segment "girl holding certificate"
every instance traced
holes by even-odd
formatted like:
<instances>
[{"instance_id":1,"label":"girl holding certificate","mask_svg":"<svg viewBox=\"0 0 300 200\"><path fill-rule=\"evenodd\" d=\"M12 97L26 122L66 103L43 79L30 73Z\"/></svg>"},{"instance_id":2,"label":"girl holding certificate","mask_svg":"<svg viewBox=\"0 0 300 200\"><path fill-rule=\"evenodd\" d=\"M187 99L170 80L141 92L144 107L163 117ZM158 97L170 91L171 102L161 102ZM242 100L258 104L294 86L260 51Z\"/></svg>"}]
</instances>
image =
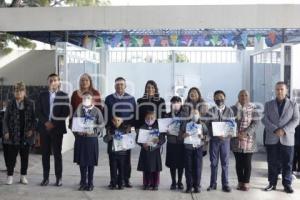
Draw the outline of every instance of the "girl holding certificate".
<instances>
[{"instance_id":1,"label":"girl holding certificate","mask_svg":"<svg viewBox=\"0 0 300 200\"><path fill-rule=\"evenodd\" d=\"M104 122L103 117L101 112L98 108L94 106L93 101L93 93L89 92L85 92L82 96L82 103L75 112L73 116L73 121L74 123L72 127L75 136L74 153L74 162L78 164L80 167L81 178L79 190L92 191L94 187L93 183L94 167L98 165L99 148L98 143L98 137L102 132L102 125Z\"/></svg>"},{"instance_id":2,"label":"girl holding certificate","mask_svg":"<svg viewBox=\"0 0 300 200\"><path fill-rule=\"evenodd\" d=\"M182 122L181 118L185 116L185 113L182 105L182 101L180 97L176 96L175 96L171 98L171 112L167 114L167 118L173 118L174 120L171 125L175 124L172 126L172 130L168 130L167 133L166 166L170 168L170 172L172 180L172 183L169 189L174 190L178 189L182 190L183 188L182 179L184 168L184 149L183 138L179 137L180 131L180 126ZM177 171L178 177L177 182L176 179L176 173ZM176 127L179 123L179 128L177 129ZM175 134L170 132L176 132Z\"/></svg>"},{"instance_id":3,"label":"girl holding certificate","mask_svg":"<svg viewBox=\"0 0 300 200\"><path fill-rule=\"evenodd\" d=\"M138 171L143 171L143 189L146 190L150 189L154 190L158 190L159 180L159 174L162 169L161 152L160 153L161 147L165 141L165 134L159 133L158 128L158 123L156 119L156 113L153 111L147 111L145 118L144 124L140 128L138 132L137 139L138 143L141 147L141 149L138 164ZM141 142L140 138L141 140L142 132L144 136L146 134L148 139Z\"/></svg>"},{"instance_id":4,"label":"girl holding certificate","mask_svg":"<svg viewBox=\"0 0 300 200\"><path fill-rule=\"evenodd\" d=\"M185 165L186 187L186 193L192 192L192 187L194 188L193 193L199 193L201 188L201 176L202 172L203 150L203 145L205 144L206 136L208 131L206 125L202 122L200 118L200 111L196 109L191 111L191 119L183 123L182 130L183 135L181 135L184 139L185 158L184 161Z\"/></svg>"}]
</instances>

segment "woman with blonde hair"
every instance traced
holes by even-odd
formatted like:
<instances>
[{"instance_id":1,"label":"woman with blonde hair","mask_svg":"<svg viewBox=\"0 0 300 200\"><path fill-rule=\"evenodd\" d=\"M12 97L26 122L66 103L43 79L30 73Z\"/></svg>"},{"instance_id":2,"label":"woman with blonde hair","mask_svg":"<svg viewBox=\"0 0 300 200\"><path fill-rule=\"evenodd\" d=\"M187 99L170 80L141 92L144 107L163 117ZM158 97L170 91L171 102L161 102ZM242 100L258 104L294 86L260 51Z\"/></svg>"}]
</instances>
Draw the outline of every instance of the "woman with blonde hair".
<instances>
[{"instance_id":1,"label":"woman with blonde hair","mask_svg":"<svg viewBox=\"0 0 300 200\"><path fill-rule=\"evenodd\" d=\"M251 161L253 153L256 151L256 134L255 132L259 123L259 116L256 110L255 105L250 102L250 96L247 90L240 90L238 97L238 102L232 107L237 125L238 131L237 137L231 139L231 148L235 156L236 162L236 171L238 178L238 182L237 190L248 191L249 189L249 185L251 173Z\"/></svg>"},{"instance_id":2,"label":"woman with blonde hair","mask_svg":"<svg viewBox=\"0 0 300 200\"><path fill-rule=\"evenodd\" d=\"M17 155L20 154L21 160L21 172L20 183L25 184L29 184L26 177L27 173L30 146L32 146L34 142L35 118L35 114L34 105L33 101L27 98L26 93L26 85L22 82L18 82L14 87L14 97L9 101L4 115L3 125L3 129L4 137L3 135L4 153L7 170L7 185L13 184L13 178L14 170L16 162Z\"/></svg>"}]
</instances>

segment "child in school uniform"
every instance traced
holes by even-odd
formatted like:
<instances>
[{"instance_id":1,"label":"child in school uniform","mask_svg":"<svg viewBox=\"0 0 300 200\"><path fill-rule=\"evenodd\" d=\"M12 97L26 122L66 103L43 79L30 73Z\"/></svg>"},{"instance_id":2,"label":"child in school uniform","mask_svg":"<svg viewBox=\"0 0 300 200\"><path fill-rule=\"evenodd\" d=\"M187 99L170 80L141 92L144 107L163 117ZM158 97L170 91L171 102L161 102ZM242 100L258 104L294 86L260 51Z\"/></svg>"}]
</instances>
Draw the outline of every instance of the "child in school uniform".
<instances>
[{"instance_id":1,"label":"child in school uniform","mask_svg":"<svg viewBox=\"0 0 300 200\"><path fill-rule=\"evenodd\" d=\"M147 111L145 117L144 124L140 128L137 135L137 140L138 142L139 133L142 129L146 130L150 130L151 134L154 134L155 136L151 142L152 143L138 143L141 147L138 164L137 170L143 172L143 189L146 190L150 189L154 190L158 190L159 180L160 171L162 170L161 151L161 147L165 141L165 136L163 133L159 133L158 128L158 123L156 119L156 113L153 111Z\"/></svg>"},{"instance_id":2,"label":"child in school uniform","mask_svg":"<svg viewBox=\"0 0 300 200\"><path fill-rule=\"evenodd\" d=\"M184 122L181 128L182 137L186 140L193 136L189 134L197 134L196 139L197 141L199 138L199 143L195 143L191 144L184 141L185 171L186 183L186 193L191 193L194 187L193 193L199 193L201 188L202 163L203 161L203 147L205 143L206 137L208 133L208 130L205 124L201 121L200 116L200 112L196 109L192 110L190 115L191 119ZM187 133L187 129L191 129L193 133Z\"/></svg>"},{"instance_id":3,"label":"child in school uniform","mask_svg":"<svg viewBox=\"0 0 300 200\"><path fill-rule=\"evenodd\" d=\"M120 190L124 189L123 184L126 160L127 152L127 150L115 151L114 149L114 145L113 143L114 137L120 137L121 135L130 133L130 127L122 118L117 115L112 118L112 124L111 128L107 131L107 133L104 138L104 142L108 143L107 148L107 152L109 156L109 160L110 170L111 181L109 185L109 189L114 190L114 189L118 189Z\"/></svg>"},{"instance_id":4,"label":"child in school uniform","mask_svg":"<svg viewBox=\"0 0 300 200\"><path fill-rule=\"evenodd\" d=\"M83 97L82 104L78 108L74 114L73 118L79 117L80 118L84 118L84 120L91 127L86 130L88 131L80 132L74 132L75 137L74 150L74 163L78 164L80 168L81 178L79 190L92 191L94 187L93 183L94 167L98 165L99 150L98 141L98 136L102 133L104 120L101 112L98 108L94 106L93 101L93 95L89 92L84 92Z\"/></svg>"},{"instance_id":5,"label":"child in school uniform","mask_svg":"<svg viewBox=\"0 0 300 200\"><path fill-rule=\"evenodd\" d=\"M183 107L181 98L178 96L173 96L170 101L171 103L171 112L167 114L166 118L178 118L176 123L179 123L178 135L170 134L169 130L166 134L167 138L166 153L166 163L165 163L168 168L170 168L170 172L172 181L172 183L170 187L170 190L177 190L175 189L183 190L184 188L182 183L182 179L184 168L184 148L183 139L180 135L180 126L183 121L182 118L185 117L186 113L185 109ZM178 176L176 182L176 171Z\"/></svg>"}]
</instances>

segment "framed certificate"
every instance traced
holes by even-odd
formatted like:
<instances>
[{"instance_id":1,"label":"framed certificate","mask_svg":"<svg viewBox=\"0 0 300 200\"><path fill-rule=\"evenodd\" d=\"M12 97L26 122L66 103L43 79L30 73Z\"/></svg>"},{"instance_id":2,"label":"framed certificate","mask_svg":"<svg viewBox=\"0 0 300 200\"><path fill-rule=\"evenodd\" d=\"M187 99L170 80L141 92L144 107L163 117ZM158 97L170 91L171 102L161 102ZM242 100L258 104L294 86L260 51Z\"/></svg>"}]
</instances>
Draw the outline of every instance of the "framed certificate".
<instances>
[{"instance_id":1,"label":"framed certificate","mask_svg":"<svg viewBox=\"0 0 300 200\"><path fill-rule=\"evenodd\" d=\"M93 120L86 120L85 118L81 117L73 117L72 122L72 131L74 132L85 133L89 133L93 134L94 132L95 125Z\"/></svg>"},{"instance_id":2,"label":"framed certificate","mask_svg":"<svg viewBox=\"0 0 300 200\"><path fill-rule=\"evenodd\" d=\"M236 137L237 135L237 127L236 122L232 121L226 121L222 122L212 122L212 126L213 136L226 137L230 136L232 137Z\"/></svg>"}]
</instances>

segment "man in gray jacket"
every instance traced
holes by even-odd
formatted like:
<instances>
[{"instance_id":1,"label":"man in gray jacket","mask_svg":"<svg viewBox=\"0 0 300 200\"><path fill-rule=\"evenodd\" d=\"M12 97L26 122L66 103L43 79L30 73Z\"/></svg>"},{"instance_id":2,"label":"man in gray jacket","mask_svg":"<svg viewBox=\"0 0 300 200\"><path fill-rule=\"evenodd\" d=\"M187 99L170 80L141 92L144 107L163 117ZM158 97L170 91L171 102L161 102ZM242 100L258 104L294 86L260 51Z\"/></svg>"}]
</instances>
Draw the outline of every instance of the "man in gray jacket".
<instances>
[{"instance_id":1,"label":"man in gray jacket","mask_svg":"<svg viewBox=\"0 0 300 200\"><path fill-rule=\"evenodd\" d=\"M287 193L292 193L294 192L291 186L292 180L292 168L294 148L294 139L295 129L299 122L299 111L297 103L287 98L287 85L283 82L278 82L275 87L276 93L276 99L270 101L265 104L264 116L262 121L265 126L266 133L266 137L265 141L267 149L268 177L269 185L264 189L267 191L276 190L277 180L278 174L280 173L280 169L282 169L282 183L284 187L284 191Z\"/></svg>"}]
</instances>

